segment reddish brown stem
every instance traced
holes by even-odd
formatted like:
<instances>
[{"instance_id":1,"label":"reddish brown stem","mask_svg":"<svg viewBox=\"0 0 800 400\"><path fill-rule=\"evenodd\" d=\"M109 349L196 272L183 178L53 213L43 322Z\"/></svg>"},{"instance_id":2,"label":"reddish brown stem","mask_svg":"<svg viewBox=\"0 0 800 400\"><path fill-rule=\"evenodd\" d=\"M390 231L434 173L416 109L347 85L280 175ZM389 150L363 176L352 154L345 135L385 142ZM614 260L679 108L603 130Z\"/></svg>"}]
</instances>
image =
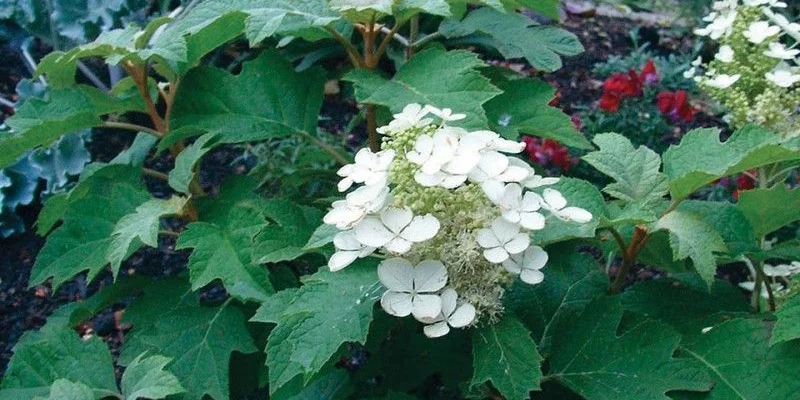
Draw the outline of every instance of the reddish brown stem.
<instances>
[{"instance_id":1,"label":"reddish brown stem","mask_svg":"<svg viewBox=\"0 0 800 400\"><path fill-rule=\"evenodd\" d=\"M648 237L648 231L646 227L640 225L635 228L635 231L630 243L625 250L623 254L623 260L622 265L617 274L609 289L609 293L614 294L619 293L623 286L627 277L639 254L646 242Z\"/></svg>"}]
</instances>

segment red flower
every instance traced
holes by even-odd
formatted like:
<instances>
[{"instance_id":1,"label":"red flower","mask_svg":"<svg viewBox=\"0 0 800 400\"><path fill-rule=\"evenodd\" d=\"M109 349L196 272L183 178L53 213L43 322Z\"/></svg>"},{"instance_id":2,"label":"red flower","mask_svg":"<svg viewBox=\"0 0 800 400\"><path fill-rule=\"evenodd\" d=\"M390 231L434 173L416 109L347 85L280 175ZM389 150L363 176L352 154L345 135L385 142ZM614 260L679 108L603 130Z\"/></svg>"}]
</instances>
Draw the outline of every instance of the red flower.
<instances>
[{"instance_id":1,"label":"red flower","mask_svg":"<svg viewBox=\"0 0 800 400\"><path fill-rule=\"evenodd\" d=\"M690 123L693 119L695 111L693 107L688 102L688 93L682 90L674 92L661 91L657 96L657 104L661 113L675 120L680 119Z\"/></svg>"},{"instance_id":2,"label":"red flower","mask_svg":"<svg viewBox=\"0 0 800 400\"><path fill-rule=\"evenodd\" d=\"M621 96L616 93L604 93L600 100L600 104L599 105L602 110L606 112L617 112L619 109L621 101Z\"/></svg>"},{"instance_id":3,"label":"red flower","mask_svg":"<svg viewBox=\"0 0 800 400\"><path fill-rule=\"evenodd\" d=\"M638 75L634 70L630 70L627 74L623 73L616 73L611 75L603 84L603 95L600 101L600 108L607 112L614 112L618 111L622 100L627 97L639 97L642 93L642 83Z\"/></svg>"},{"instance_id":4,"label":"red flower","mask_svg":"<svg viewBox=\"0 0 800 400\"><path fill-rule=\"evenodd\" d=\"M660 78L658 74L653 60L649 60L645 65L641 71L640 80L643 84L648 85L652 85L658 82Z\"/></svg>"},{"instance_id":5,"label":"red flower","mask_svg":"<svg viewBox=\"0 0 800 400\"><path fill-rule=\"evenodd\" d=\"M568 171L571 167L577 163L575 159L569 157L567 148L555 141L550 139L540 139L527 136L522 139L526 144L526 152L531 160L543 166L546 166L551 164L563 171Z\"/></svg>"}]
</instances>

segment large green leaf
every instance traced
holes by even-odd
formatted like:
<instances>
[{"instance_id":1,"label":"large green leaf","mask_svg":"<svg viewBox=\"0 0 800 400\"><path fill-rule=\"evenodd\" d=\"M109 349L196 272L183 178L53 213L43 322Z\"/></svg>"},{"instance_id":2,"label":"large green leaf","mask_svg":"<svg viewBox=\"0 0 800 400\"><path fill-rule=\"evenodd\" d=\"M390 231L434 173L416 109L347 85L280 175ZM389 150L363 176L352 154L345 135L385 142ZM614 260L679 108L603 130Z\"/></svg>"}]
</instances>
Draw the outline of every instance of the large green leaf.
<instances>
[{"instance_id":1,"label":"large green leaf","mask_svg":"<svg viewBox=\"0 0 800 400\"><path fill-rule=\"evenodd\" d=\"M530 398L529 392L539 389L539 382L542 376L540 363L542 359L538 353L530 332L515 316L508 314L496 323L487 325L473 332L473 376L470 384L474 386L490 381L507 400L525 400Z\"/></svg>"},{"instance_id":2,"label":"large green leaf","mask_svg":"<svg viewBox=\"0 0 800 400\"><path fill-rule=\"evenodd\" d=\"M0 387L0 399L29 399L36 395L47 395L52 384L60 379L83 384L90 388L94 394L92 398L98 399L117 394L117 389L111 355L105 343L99 338L95 336L83 341L76 332L66 323L72 308L62 308L55 313L39 331L26 332L14 348L14 353Z\"/></svg>"},{"instance_id":3,"label":"large green leaf","mask_svg":"<svg viewBox=\"0 0 800 400\"><path fill-rule=\"evenodd\" d=\"M701 335L704 328L715 325L737 315L744 316L750 312L750 306L741 295L740 290L727 282L716 280L709 291L703 281L693 274L681 274L674 278L666 278L638 283L626 290L621 299L625 309L669 325L680 333L684 344L694 340Z\"/></svg>"},{"instance_id":4,"label":"large green leaf","mask_svg":"<svg viewBox=\"0 0 800 400\"><path fill-rule=\"evenodd\" d=\"M491 128L508 139L515 140L522 134L554 139L568 146L585 149L593 148L586 138L574 126L569 116L559 109L548 105L556 95L554 89L544 81L537 79L518 79L505 81L497 86L504 92L487 102L484 107L488 117Z\"/></svg>"},{"instance_id":5,"label":"large green leaf","mask_svg":"<svg viewBox=\"0 0 800 400\"><path fill-rule=\"evenodd\" d=\"M714 387L705 399L712 400L738 399L742 400L785 399L794 398L800 389L800 382L797 378L796 371L800 370L800 342L796 341L782 343L769 347L769 329L760 321L752 319L735 319L715 326L696 341L688 345L680 344L679 353L683 360L698 360L715 382Z\"/></svg>"},{"instance_id":6,"label":"large green leaf","mask_svg":"<svg viewBox=\"0 0 800 400\"><path fill-rule=\"evenodd\" d=\"M471 12L465 19L459 21L450 19L443 22L438 30L447 38L459 38L476 34L481 35L491 46L495 48L507 59L524 58L534 67L540 70L550 72L560 69L562 65L561 56L572 56L582 53L584 49L577 37L573 34L559 27L540 25L526 16L515 13L506 13L490 8L481 8Z\"/></svg>"},{"instance_id":7,"label":"large green leaf","mask_svg":"<svg viewBox=\"0 0 800 400\"><path fill-rule=\"evenodd\" d=\"M320 69L314 69L299 73L295 71L292 65L275 52L268 51L251 61L245 63L239 75L233 75L221 69L206 67L195 68L183 79L172 114L171 127L175 129L194 128L216 134L220 143L237 143L298 134L314 134L323 97L324 75Z\"/></svg>"},{"instance_id":8,"label":"large green leaf","mask_svg":"<svg viewBox=\"0 0 800 400\"><path fill-rule=\"evenodd\" d=\"M695 391L708 391L712 386L712 382L704 372L699 361L672 357L680 340L680 335L666 325L652 321L642 322L618 335L618 328L624 312L617 298L599 298L586 306L584 312L575 319L559 322L554 330L548 377L553 379L589 400L600 399L669 399L665 392L676 390Z\"/></svg>"},{"instance_id":9,"label":"large green leaf","mask_svg":"<svg viewBox=\"0 0 800 400\"><path fill-rule=\"evenodd\" d=\"M116 276L123 261L136 250L145 245L152 247L158 247L158 237L160 226L160 218L181 214L188 199L184 197L175 196L168 200L151 199L136 207L135 212L124 216L117 222L111 235L112 240L106 253L106 257L110 264L112 273Z\"/></svg>"},{"instance_id":10,"label":"large green leaf","mask_svg":"<svg viewBox=\"0 0 800 400\"><path fill-rule=\"evenodd\" d=\"M46 400L85 400L94 398L94 394L91 388L81 383L75 383L65 379L58 379L51 385L49 395ZM44 399L39 396L33 399L35 400Z\"/></svg>"},{"instance_id":11,"label":"large green leaf","mask_svg":"<svg viewBox=\"0 0 800 400\"><path fill-rule=\"evenodd\" d=\"M685 198L701 187L721 177L734 174L764 165L800 158L797 148L783 142L781 136L760 127L749 126L735 132L726 142L720 142L718 129L697 129L686 134L679 145L670 147L663 155L664 171L669 178L669 187L674 201Z\"/></svg>"},{"instance_id":12,"label":"large green leaf","mask_svg":"<svg viewBox=\"0 0 800 400\"><path fill-rule=\"evenodd\" d=\"M253 259L260 263L274 263L282 261L289 261L297 258L310 251L305 247L322 221L322 211L315 208L298 206L287 200L275 199L266 203L265 212L275 223L269 225L262 230L255 239L253 250Z\"/></svg>"},{"instance_id":13,"label":"large green leaf","mask_svg":"<svg viewBox=\"0 0 800 400\"><path fill-rule=\"evenodd\" d=\"M200 207L200 217L203 222L192 222L179 237L176 249L194 248L189 260L190 281L194 290L200 288L219 278L230 294L244 301L250 300L265 301L273 291L266 269L252 260L253 239L267 225L263 200L251 192L254 187L252 180L245 178L241 178L224 184L221 198L204 200Z\"/></svg>"},{"instance_id":14,"label":"large green leaf","mask_svg":"<svg viewBox=\"0 0 800 400\"><path fill-rule=\"evenodd\" d=\"M199 400L206 394L217 400L227 400L229 396L229 365L232 352L253 353L257 350L246 327L244 317L239 310L228 303L218 307L207 307L199 304L199 298L182 280L165 280L154 283L146 289L145 294L129 306L124 316L124 321L133 324L133 330L127 335L120 357L120 364L128 366L142 353L157 354L174 360L165 369L177 377L186 390L186 397Z\"/></svg>"},{"instance_id":15,"label":"large green leaf","mask_svg":"<svg viewBox=\"0 0 800 400\"><path fill-rule=\"evenodd\" d=\"M106 256L110 250L113 239L112 235L118 222L127 215L135 212L136 208L151 198L142 181L138 168L121 165L111 165L99 169L73 189L69 196L69 203L64 214L62 225L53 232L40 252L32 270L30 284L39 284L52 277L52 286L56 288L79 273L88 271L87 279L92 280L108 262Z\"/></svg>"},{"instance_id":16,"label":"large green leaf","mask_svg":"<svg viewBox=\"0 0 800 400\"><path fill-rule=\"evenodd\" d=\"M672 211L659 219L654 227L658 230L665 230L670 232L670 244L672 248L675 260L690 258L698 274L706 281L709 286L714 282L716 269L716 254L729 252L724 240L716 230L700 216L694 213L681 211Z\"/></svg>"},{"instance_id":17,"label":"large green leaf","mask_svg":"<svg viewBox=\"0 0 800 400\"><path fill-rule=\"evenodd\" d=\"M800 338L800 296L794 294L780 306L776 313L777 321L770 342L771 346L777 343L785 342Z\"/></svg>"},{"instance_id":18,"label":"large green leaf","mask_svg":"<svg viewBox=\"0 0 800 400\"><path fill-rule=\"evenodd\" d=\"M741 192L737 208L745 215L752 225L757 237L762 237L789 223L800 220L800 189L791 190L781 183L769 189L755 189Z\"/></svg>"},{"instance_id":19,"label":"large green leaf","mask_svg":"<svg viewBox=\"0 0 800 400\"><path fill-rule=\"evenodd\" d=\"M19 156L31 149L48 145L65 134L100 125L102 121L100 117L107 114L143 110L143 102L134 98L115 98L93 87L79 85L74 87L50 90L46 100L31 98L10 118L6 122L13 132L5 134L0 133L0 147L3 151L0 155L0 168L5 167L15 162Z\"/></svg>"},{"instance_id":20,"label":"large green leaf","mask_svg":"<svg viewBox=\"0 0 800 400\"><path fill-rule=\"evenodd\" d=\"M401 68L390 81L363 70L356 70L343 77L357 86L357 99L363 103L387 106L394 112L400 112L408 103L416 103L443 108L451 108L454 112L467 114L467 118L451 124L458 126L475 129L484 129L489 126L482 104L501 93L493 84L477 70L485 64L473 53L462 51L446 51L440 48L431 48L417 54Z\"/></svg>"},{"instance_id":21,"label":"large green leaf","mask_svg":"<svg viewBox=\"0 0 800 400\"><path fill-rule=\"evenodd\" d=\"M567 200L569 206L574 206L583 208L590 212L593 217L592 221L583 224L570 221L565 221L551 215L547 215L546 229L532 233L532 238L535 243L542 244L548 244L578 238L589 238L593 237L602 217L606 214L605 203L603 196L593 184L579 179L569 178L561 178L559 182L549 187L561 192Z\"/></svg>"},{"instance_id":22,"label":"large green leaf","mask_svg":"<svg viewBox=\"0 0 800 400\"><path fill-rule=\"evenodd\" d=\"M375 260L363 259L339 272L321 271L304 279L304 285L298 290L290 292L288 296L274 296L266 300L251 321L277 324L270 335L266 350L269 373L270 392L275 392L297 375L303 374L306 383L315 375L345 342L365 342L373 313L373 307L382 289L377 280Z\"/></svg>"},{"instance_id":23,"label":"large green leaf","mask_svg":"<svg viewBox=\"0 0 800 400\"><path fill-rule=\"evenodd\" d=\"M150 356L140 355L133 360L126 368L121 380L122 393L126 400L136 400L140 398L157 399L184 392L183 387L175 376L164 369L172 360L166 357L156 355Z\"/></svg>"},{"instance_id":24,"label":"large green leaf","mask_svg":"<svg viewBox=\"0 0 800 400\"><path fill-rule=\"evenodd\" d=\"M735 206L729 202L697 201L683 201L676 210L692 213L700 217L716 231L722 237L728 248L728 258L735 259L742 254L759 251L757 239L751 224L743 213Z\"/></svg>"},{"instance_id":25,"label":"large green leaf","mask_svg":"<svg viewBox=\"0 0 800 400\"><path fill-rule=\"evenodd\" d=\"M659 200L667 194L668 190L666 175L660 172L661 159L657 153L644 146L637 148L624 136L614 133L605 133L594 136L593 141L601 150L588 153L582 159L604 174L612 178L615 182L608 185L604 188L605 192L614 197L627 202L639 202L646 205Z\"/></svg>"},{"instance_id":26,"label":"large green leaf","mask_svg":"<svg viewBox=\"0 0 800 400\"><path fill-rule=\"evenodd\" d=\"M547 356L552 338L552 331L555 321L564 320L573 320L593 298L606 293L608 286L608 278L596 262L590 255L579 252L574 242L567 242L546 247L550 258L544 270L545 280L538 285L529 285L518 279L508 291L504 299L507 308L515 313L532 333L542 355Z\"/></svg>"}]
</instances>

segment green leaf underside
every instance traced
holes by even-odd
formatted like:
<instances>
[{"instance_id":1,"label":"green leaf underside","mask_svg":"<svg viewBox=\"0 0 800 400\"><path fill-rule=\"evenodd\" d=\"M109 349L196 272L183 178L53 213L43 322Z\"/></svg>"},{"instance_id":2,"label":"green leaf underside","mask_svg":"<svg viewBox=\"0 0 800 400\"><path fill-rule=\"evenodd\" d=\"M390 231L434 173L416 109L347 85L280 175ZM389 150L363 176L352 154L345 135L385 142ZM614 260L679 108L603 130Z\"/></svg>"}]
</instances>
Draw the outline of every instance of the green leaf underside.
<instances>
[{"instance_id":1,"label":"green leaf underside","mask_svg":"<svg viewBox=\"0 0 800 400\"><path fill-rule=\"evenodd\" d=\"M800 297L795 293L787 300L782 304L775 314L777 319L773 333L769 344L773 345L778 343L785 342L800 338Z\"/></svg>"},{"instance_id":2,"label":"green leaf underside","mask_svg":"<svg viewBox=\"0 0 800 400\"><path fill-rule=\"evenodd\" d=\"M757 237L762 237L792 222L800 220L800 189L789 190L784 184L779 184L769 189L754 189L741 192L737 208L745 215L752 225Z\"/></svg>"},{"instance_id":3,"label":"green leaf underside","mask_svg":"<svg viewBox=\"0 0 800 400\"><path fill-rule=\"evenodd\" d=\"M639 202L646 205L659 200L668 193L667 177L659 171L661 166L661 159L657 153L644 146L637 148L624 136L614 133L605 133L594 136L593 142L599 146L600 150L588 154L583 157L585 161L601 172L615 180L615 182L606 186L603 190L610 195L618 199L628 202Z\"/></svg>"},{"instance_id":4,"label":"green leaf underside","mask_svg":"<svg viewBox=\"0 0 800 400\"><path fill-rule=\"evenodd\" d=\"M794 398L800 389L800 382L797 378L796 371L800 370L800 342L796 341L782 343L769 347L769 329L760 321L752 319L735 319L723 323L714 327L690 345L681 345L679 352L681 358L699 361L715 382L714 387L706 399L713 400L733 399L750 400Z\"/></svg>"},{"instance_id":5,"label":"green leaf underside","mask_svg":"<svg viewBox=\"0 0 800 400\"><path fill-rule=\"evenodd\" d=\"M0 135L0 147L3 151L0 155L0 168L10 165L20 156L30 149L49 145L63 135L99 125L103 122L100 117L107 114L131 111L143 111L142 100L114 98L93 87L82 85L73 87L49 90L47 100L31 98L10 118L5 121L14 132Z\"/></svg>"},{"instance_id":6,"label":"green leaf underside","mask_svg":"<svg viewBox=\"0 0 800 400\"><path fill-rule=\"evenodd\" d=\"M446 51L440 48L431 48L417 54L401 68L391 80L387 80L361 70L357 70L345 76L345 80L352 81L356 85L358 100L364 103L387 106L393 112L400 112L407 104L416 103L443 108L451 108L454 112L467 114L466 118L460 121L454 121L452 125L472 129L488 129L488 120L482 107L487 101L501 93L499 89L492 85L477 69L486 65L473 53L462 51Z\"/></svg>"},{"instance_id":7,"label":"green leaf underside","mask_svg":"<svg viewBox=\"0 0 800 400\"><path fill-rule=\"evenodd\" d=\"M569 178L561 178L559 182L549 187L559 191L567 199L568 205L584 208L591 213L593 217L592 221L584 224L569 221L564 221L548 214L547 219L547 229L532 233L533 242L539 244L548 244L578 238L587 238L594 237L601 218L605 213L605 202L602 194L593 184L579 179Z\"/></svg>"},{"instance_id":8,"label":"green leaf underside","mask_svg":"<svg viewBox=\"0 0 800 400\"><path fill-rule=\"evenodd\" d=\"M669 399L665 392L677 390L694 391L708 391L713 385L698 361L671 357L680 342L680 335L666 325L648 320L640 323L618 336L617 331L624 312L618 300L613 298L600 298L588 304L581 316L569 321L563 321L557 325L553 337L549 376L589 400L602 399Z\"/></svg>"},{"instance_id":9,"label":"green leaf underside","mask_svg":"<svg viewBox=\"0 0 800 400\"><path fill-rule=\"evenodd\" d=\"M30 285L40 284L52 276L52 286L56 288L79 273L88 271L87 280L92 281L107 263L106 253L111 249L112 235L118 222L124 217L135 212L136 208L150 199L150 195L145 188L138 169L122 165L112 165L101 168L82 182L70 193L69 200L62 225L51 234L38 256L31 273Z\"/></svg>"},{"instance_id":10,"label":"green leaf underside","mask_svg":"<svg viewBox=\"0 0 800 400\"><path fill-rule=\"evenodd\" d=\"M172 114L171 125L173 129L192 128L216 135L220 143L238 143L299 134L311 135L316 132L317 121L323 98L324 75L322 70L316 68L299 73L294 71L293 66L274 51L268 51L251 61L244 63L241 73L233 75L223 70L211 67L200 67L192 70L182 82Z\"/></svg>"},{"instance_id":11,"label":"green leaf underside","mask_svg":"<svg viewBox=\"0 0 800 400\"><path fill-rule=\"evenodd\" d=\"M656 222L656 229L670 231L670 244L672 248L675 260L691 258L696 270L709 286L714 282L716 270L716 253L725 253L729 251L722 236L699 215L691 212L673 211L662 217Z\"/></svg>"},{"instance_id":12,"label":"green leaf underside","mask_svg":"<svg viewBox=\"0 0 800 400\"><path fill-rule=\"evenodd\" d=\"M126 338L120 357L120 365L130 365L136 357L144 352L161 355L172 359L165 370L175 375L186 390L187 398L201 398L206 394L215 399L229 400L229 366L231 353L235 351L246 354L257 351L246 327L244 317L238 309L228 304L218 307L206 307L198 303L199 296L191 291L181 280L162 280L152 284L141 298L131 304L124 315L124 321L133 324L133 329Z\"/></svg>"},{"instance_id":13,"label":"green leaf underside","mask_svg":"<svg viewBox=\"0 0 800 400\"><path fill-rule=\"evenodd\" d=\"M297 375L302 374L305 382L309 381L336 352L343 343L350 342L364 343L373 317L373 307L380 295L381 287L377 281L376 264L374 260L362 259L341 271L334 273L323 270L306 278L302 287L282 295L283 291L265 301L251 321L277 323L270 335L266 350L269 375L270 393L275 392Z\"/></svg>"},{"instance_id":14,"label":"green leaf underside","mask_svg":"<svg viewBox=\"0 0 800 400\"><path fill-rule=\"evenodd\" d=\"M538 79L519 79L502 82L497 86L502 90L501 94L488 101L484 106L491 128L506 138L517 141L521 134L553 139L562 143L567 146L585 149L592 149L591 145L586 139L574 126L569 116L559 109L548 105L555 96L555 90L547 83Z\"/></svg>"},{"instance_id":15,"label":"green leaf underside","mask_svg":"<svg viewBox=\"0 0 800 400\"><path fill-rule=\"evenodd\" d=\"M515 316L508 314L495 324L489 324L473 331L473 376L471 382L472 387L488 381L506 398L510 400L524 400L529 398L529 392L539 389L539 382L542 376L540 363L542 359L538 353L530 332Z\"/></svg>"},{"instance_id":16,"label":"green leaf underside","mask_svg":"<svg viewBox=\"0 0 800 400\"><path fill-rule=\"evenodd\" d=\"M735 132L726 142L720 142L718 129L697 129L686 134L678 146L671 146L663 155L664 171L670 180L669 186L674 201L685 198L701 187L721 177L738 173L764 165L800 158L800 152L786 144L782 144L782 137L761 127L749 126Z\"/></svg>"},{"instance_id":17,"label":"green leaf underside","mask_svg":"<svg viewBox=\"0 0 800 400\"><path fill-rule=\"evenodd\" d=\"M200 203L200 215L202 222L191 223L179 237L176 249L193 248L189 261L190 280L193 290L203 287L219 278L230 294L244 301L253 300L264 302L273 291L266 268L252 261L253 238L268 225L264 211L265 201L252 192L254 182L250 178L238 177L224 184L221 197L213 199L209 198Z\"/></svg>"}]
</instances>

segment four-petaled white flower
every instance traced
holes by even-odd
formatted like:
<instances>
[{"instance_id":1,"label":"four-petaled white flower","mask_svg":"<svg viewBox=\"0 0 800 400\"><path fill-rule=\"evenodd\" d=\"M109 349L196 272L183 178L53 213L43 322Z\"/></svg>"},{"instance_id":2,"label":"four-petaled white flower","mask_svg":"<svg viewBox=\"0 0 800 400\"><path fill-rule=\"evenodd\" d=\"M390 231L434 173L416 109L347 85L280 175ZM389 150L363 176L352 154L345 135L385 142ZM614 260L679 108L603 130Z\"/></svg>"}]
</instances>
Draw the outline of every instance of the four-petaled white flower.
<instances>
[{"instance_id":1,"label":"four-petaled white flower","mask_svg":"<svg viewBox=\"0 0 800 400\"><path fill-rule=\"evenodd\" d=\"M466 326L473 322L476 316L476 310L474 306L466 302L459 304L457 292L451 288L447 288L441 294L441 313L432 324L426 325L423 329L425 335L430 338L437 338L445 335L450 332L450 327L457 328L461 328Z\"/></svg>"},{"instance_id":2,"label":"four-petaled white flower","mask_svg":"<svg viewBox=\"0 0 800 400\"><path fill-rule=\"evenodd\" d=\"M450 189L458 187L466 181L467 175L481 159L479 151L461 141L463 134L467 132L462 129L445 127L438 130L433 136L423 135L416 140L413 150L406 153L406 158L411 162L421 167L415 174L415 179L420 185L428 187L435 186L442 186Z\"/></svg>"},{"instance_id":3,"label":"four-petaled white flower","mask_svg":"<svg viewBox=\"0 0 800 400\"><path fill-rule=\"evenodd\" d=\"M354 164L349 164L342 167L336 172L342 178L337 187L340 192L346 191L355 183L363 183L369 186L381 184L386 181L388 173L388 169L395 157L395 152L392 150L386 150L374 153L367 148L365 148L356 153Z\"/></svg>"},{"instance_id":4,"label":"four-petaled white flower","mask_svg":"<svg viewBox=\"0 0 800 400\"><path fill-rule=\"evenodd\" d=\"M764 54L770 57L784 60L788 60L793 59L799 54L800 54L800 50L794 49L787 49L782 43L778 42L770 42L768 50L764 51L763 55Z\"/></svg>"},{"instance_id":5,"label":"four-petaled white flower","mask_svg":"<svg viewBox=\"0 0 800 400\"><path fill-rule=\"evenodd\" d=\"M743 34L751 43L759 44L768 38L779 34L781 30L778 26L771 25L766 21L759 21L751 24Z\"/></svg>"},{"instance_id":6,"label":"four-petaled white flower","mask_svg":"<svg viewBox=\"0 0 800 400\"><path fill-rule=\"evenodd\" d=\"M535 246L531 246L522 253L517 255L513 255L507 260L502 263L503 267L511 273L519 275L522 281L529 284L537 284L542 282L544 278L544 274L540 271L547 263L549 256L541 247Z\"/></svg>"},{"instance_id":7,"label":"four-petaled white flower","mask_svg":"<svg viewBox=\"0 0 800 400\"><path fill-rule=\"evenodd\" d=\"M713 78L706 81L709 86L720 89L725 89L731 86L737 82L741 78L740 74L731 75L723 74L716 74Z\"/></svg>"},{"instance_id":8,"label":"four-petaled white flower","mask_svg":"<svg viewBox=\"0 0 800 400\"><path fill-rule=\"evenodd\" d=\"M572 206L567 208L567 201L561 193L553 189L548 188L543 191L541 198L541 207L549 211L558 218L567 221L573 221L579 223L588 223L593 219L592 214L585 209Z\"/></svg>"},{"instance_id":9,"label":"four-petaled white flower","mask_svg":"<svg viewBox=\"0 0 800 400\"><path fill-rule=\"evenodd\" d=\"M726 63L731 63L734 59L734 51L731 46L727 45L722 45L719 50L715 56L715 58L721 62Z\"/></svg>"},{"instance_id":10,"label":"four-petaled white flower","mask_svg":"<svg viewBox=\"0 0 800 400\"><path fill-rule=\"evenodd\" d=\"M788 88L794 85L800 81L800 74L795 74L787 64L783 63L772 71L765 74L765 77L770 81L776 85L783 88Z\"/></svg>"},{"instance_id":11,"label":"four-petaled white flower","mask_svg":"<svg viewBox=\"0 0 800 400\"><path fill-rule=\"evenodd\" d=\"M394 119L386 126L378 128L377 132L382 134L389 135L396 132L400 132L417 127L423 127L429 125L433 120L429 118L424 118L431 112L428 108L415 103L406 105L401 113L395 114L393 115Z\"/></svg>"},{"instance_id":12,"label":"four-petaled white flower","mask_svg":"<svg viewBox=\"0 0 800 400\"><path fill-rule=\"evenodd\" d=\"M440 228L440 223L435 217L429 214L424 216L414 216L409 208L389 208L381 212L380 217L374 216L368 216L354 228L355 238L365 246L376 247L383 247L391 253L402 254L408 252L413 244L425 241L434 237Z\"/></svg>"},{"instance_id":13,"label":"four-petaled white flower","mask_svg":"<svg viewBox=\"0 0 800 400\"><path fill-rule=\"evenodd\" d=\"M328 263L329 269L334 272L340 270L354 262L356 259L365 257L373 253L376 249L375 247L365 246L356 239L352 230L339 232L334 238L333 243L337 251L331 257Z\"/></svg>"},{"instance_id":14,"label":"four-petaled white flower","mask_svg":"<svg viewBox=\"0 0 800 400\"><path fill-rule=\"evenodd\" d=\"M531 169L525 162L516 158L506 156L496 151L488 151L482 155L476 167L471 170L468 176L470 181L477 183L482 183L492 180L500 182L521 182L529 177Z\"/></svg>"},{"instance_id":15,"label":"four-petaled white flower","mask_svg":"<svg viewBox=\"0 0 800 400\"><path fill-rule=\"evenodd\" d=\"M545 216L538 212L541 208L541 197L537 194L533 192L527 192L523 195L521 186L516 183L511 183L504 185L495 181L490 181L483 184L482 188L489 199L503 211L501 215L506 221L521 225L524 228L531 230L540 230L544 228L545 224Z\"/></svg>"},{"instance_id":16,"label":"four-petaled white flower","mask_svg":"<svg viewBox=\"0 0 800 400\"><path fill-rule=\"evenodd\" d=\"M435 293L442 289L447 283L447 272L445 267L440 261L432 260L426 260L421 262L415 267L408 261L402 258L391 258L381 262L378 268L378 277L383 286L387 288L381 299L381 306L390 315L401 317L412 315L421 322L432 322L439 316L442 310L442 299Z\"/></svg>"},{"instance_id":17,"label":"four-petaled white flower","mask_svg":"<svg viewBox=\"0 0 800 400\"><path fill-rule=\"evenodd\" d=\"M362 220L369 214L378 212L391 203L393 197L390 193L389 187L384 184L383 185L363 186L348 194L345 200L340 200L332 202L332 209L323 217L323 222L330 225L334 225L338 228L344 230L349 229Z\"/></svg>"},{"instance_id":18,"label":"four-petaled white flower","mask_svg":"<svg viewBox=\"0 0 800 400\"><path fill-rule=\"evenodd\" d=\"M505 153L512 153L514 154L522 152L526 146L524 142L518 142L502 138L499 134L491 131L482 130L467 133L462 141L474 151L482 151L486 150L491 151L499 151Z\"/></svg>"},{"instance_id":19,"label":"four-petaled white flower","mask_svg":"<svg viewBox=\"0 0 800 400\"><path fill-rule=\"evenodd\" d=\"M511 254L518 254L523 252L530 244L530 237L525 233L521 233L518 225L507 221L501 217L494 220L489 228L485 228L478 231L476 237L478 244L484 248L483 255L489 262L498 264L508 259Z\"/></svg>"}]
</instances>

